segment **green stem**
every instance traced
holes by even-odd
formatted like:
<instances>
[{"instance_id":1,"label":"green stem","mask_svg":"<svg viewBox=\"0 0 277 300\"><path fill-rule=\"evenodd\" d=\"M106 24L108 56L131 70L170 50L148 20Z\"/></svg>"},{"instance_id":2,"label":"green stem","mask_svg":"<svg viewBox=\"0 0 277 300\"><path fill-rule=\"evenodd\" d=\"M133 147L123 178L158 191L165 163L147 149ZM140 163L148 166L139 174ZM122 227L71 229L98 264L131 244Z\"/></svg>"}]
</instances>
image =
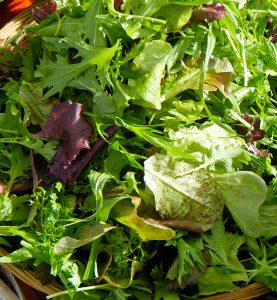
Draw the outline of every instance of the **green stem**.
<instances>
[{"instance_id":1,"label":"green stem","mask_svg":"<svg viewBox=\"0 0 277 300\"><path fill-rule=\"evenodd\" d=\"M18 134L18 132L14 130L11 130L0 128L0 132L8 133L16 135Z\"/></svg>"},{"instance_id":2,"label":"green stem","mask_svg":"<svg viewBox=\"0 0 277 300\"><path fill-rule=\"evenodd\" d=\"M92 242L90 254L87 264L85 272L83 276L83 280L87 280L91 278L95 278L99 276L98 275L96 267L96 260L98 252L97 251L99 247L101 238L98 238L98 239Z\"/></svg>"},{"instance_id":3,"label":"green stem","mask_svg":"<svg viewBox=\"0 0 277 300\"><path fill-rule=\"evenodd\" d=\"M77 289L76 292L80 292L92 290L101 289L108 289L110 288L109 284L101 284L103 285L92 286L82 287ZM50 299L60 296L68 294L68 290L66 290L64 291L58 292L54 294L46 296L46 299Z\"/></svg>"}]
</instances>

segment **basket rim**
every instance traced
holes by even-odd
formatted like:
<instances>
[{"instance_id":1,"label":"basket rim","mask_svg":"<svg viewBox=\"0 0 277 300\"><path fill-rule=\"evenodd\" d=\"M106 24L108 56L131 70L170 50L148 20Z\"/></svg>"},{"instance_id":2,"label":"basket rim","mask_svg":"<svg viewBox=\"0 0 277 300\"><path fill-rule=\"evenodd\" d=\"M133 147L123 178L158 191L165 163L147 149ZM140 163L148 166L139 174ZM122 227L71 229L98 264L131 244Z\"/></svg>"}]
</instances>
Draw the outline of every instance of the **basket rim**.
<instances>
[{"instance_id":1,"label":"basket rim","mask_svg":"<svg viewBox=\"0 0 277 300\"><path fill-rule=\"evenodd\" d=\"M31 9L47 1L45 0L38 0L38 1L34 3L30 6L22 11L13 18L8 22L1 28L0 29L0 47L6 48L10 48L11 47L11 43L23 34L24 34L24 28L28 25L30 25L35 22L31 14Z\"/></svg>"},{"instance_id":2,"label":"basket rim","mask_svg":"<svg viewBox=\"0 0 277 300\"><path fill-rule=\"evenodd\" d=\"M22 270L18 268L14 265L10 263L0 263L1 266L5 269L9 271L16 277L22 281L35 289L48 295L63 291L65 288L55 282L51 284L43 285L41 284L39 280L35 278L34 272L30 270ZM6 250L1 247L0 248L0 257L5 256L9 254ZM20 262L16 264L20 265Z\"/></svg>"}]
</instances>

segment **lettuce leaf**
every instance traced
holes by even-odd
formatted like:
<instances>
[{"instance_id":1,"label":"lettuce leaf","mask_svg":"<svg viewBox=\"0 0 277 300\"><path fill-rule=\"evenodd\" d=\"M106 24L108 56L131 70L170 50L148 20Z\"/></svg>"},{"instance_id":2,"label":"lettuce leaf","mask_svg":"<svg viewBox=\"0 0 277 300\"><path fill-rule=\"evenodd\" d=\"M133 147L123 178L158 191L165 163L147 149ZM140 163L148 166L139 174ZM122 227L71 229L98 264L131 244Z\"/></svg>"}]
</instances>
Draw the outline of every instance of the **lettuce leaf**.
<instances>
[{"instance_id":1,"label":"lettuce leaf","mask_svg":"<svg viewBox=\"0 0 277 300\"><path fill-rule=\"evenodd\" d=\"M221 215L223 208L224 200L218 185L210 174L203 170L194 171L187 175L182 174L194 167L186 163L179 158L174 156L156 154L145 161L145 174L144 179L146 184L151 190L155 197L156 210L165 218L186 219L198 222L202 224L206 230L212 227L213 222L217 217Z\"/></svg>"}]
</instances>

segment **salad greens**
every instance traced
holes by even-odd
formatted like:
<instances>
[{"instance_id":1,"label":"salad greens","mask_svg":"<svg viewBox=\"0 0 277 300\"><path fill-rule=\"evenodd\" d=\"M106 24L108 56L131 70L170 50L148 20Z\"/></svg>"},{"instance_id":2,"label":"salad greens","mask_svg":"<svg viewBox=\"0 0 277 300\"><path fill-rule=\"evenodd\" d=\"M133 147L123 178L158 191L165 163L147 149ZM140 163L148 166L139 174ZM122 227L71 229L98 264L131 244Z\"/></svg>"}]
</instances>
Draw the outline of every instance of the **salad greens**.
<instances>
[{"instance_id":1,"label":"salad greens","mask_svg":"<svg viewBox=\"0 0 277 300\"><path fill-rule=\"evenodd\" d=\"M49 295L46 299L196 299L204 295L234 291L252 282L262 282L277 293L277 246L276 242L277 184L276 154L277 148L277 56L276 39L277 2L272 0L253 1L161 0L152 1L116 0L56 0L57 10L38 24L34 22L27 27L27 43L21 48L13 40L14 52L3 48L0 58L0 225L1 245L11 253L0 259L0 263L21 263L21 267L31 268L44 285L57 281L63 289L60 293Z\"/></svg>"}]
</instances>

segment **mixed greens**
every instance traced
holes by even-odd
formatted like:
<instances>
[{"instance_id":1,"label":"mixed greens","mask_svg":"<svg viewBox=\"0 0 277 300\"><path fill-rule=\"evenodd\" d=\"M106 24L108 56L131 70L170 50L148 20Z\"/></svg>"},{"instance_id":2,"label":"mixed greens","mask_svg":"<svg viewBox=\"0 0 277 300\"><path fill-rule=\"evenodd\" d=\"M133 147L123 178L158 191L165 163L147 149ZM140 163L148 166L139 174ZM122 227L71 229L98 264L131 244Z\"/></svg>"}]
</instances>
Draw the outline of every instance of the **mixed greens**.
<instances>
[{"instance_id":1,"label":"mixed greens","mask_svg":"<svg viewBox=\"0 0 277 300\"><path fill-rule=\"evenodd\" d=\"M14 40L13 51L2 49L0 82L0 182L0 243L11 253L0 259L0 263L14 263L33 270L44 285L56 281L66 291L46 297L58 299L196 299L202 296L233 291L252 282L263 282L273 291L277 292L277 171L276 167L277 133L277 58L276 37L277 2L269 0L238 1L177 0L133 1L93 0L73 1L56 1L57 9L46 18L37 17L39 24L32 23L25 30L28 34L26 44L17 47Z\"/></svg>"}]
</instances>

